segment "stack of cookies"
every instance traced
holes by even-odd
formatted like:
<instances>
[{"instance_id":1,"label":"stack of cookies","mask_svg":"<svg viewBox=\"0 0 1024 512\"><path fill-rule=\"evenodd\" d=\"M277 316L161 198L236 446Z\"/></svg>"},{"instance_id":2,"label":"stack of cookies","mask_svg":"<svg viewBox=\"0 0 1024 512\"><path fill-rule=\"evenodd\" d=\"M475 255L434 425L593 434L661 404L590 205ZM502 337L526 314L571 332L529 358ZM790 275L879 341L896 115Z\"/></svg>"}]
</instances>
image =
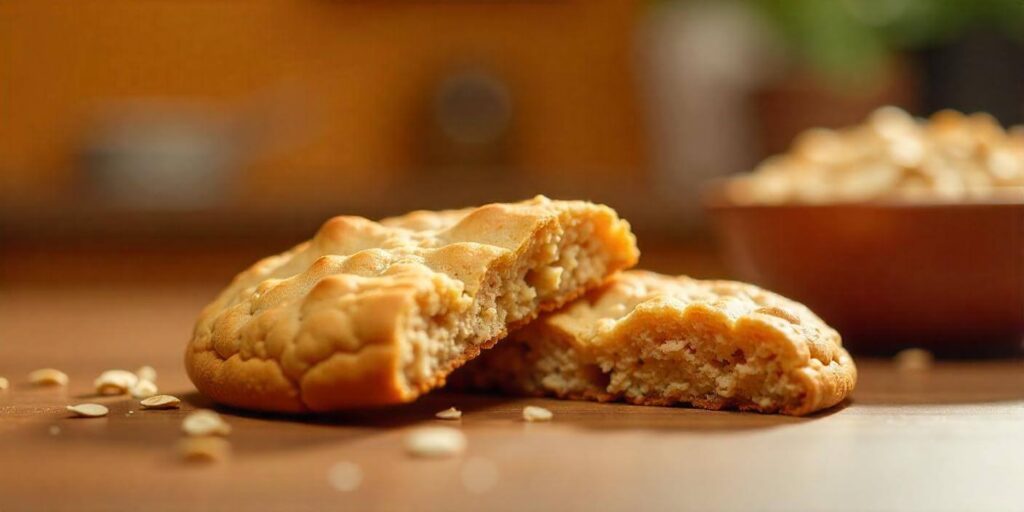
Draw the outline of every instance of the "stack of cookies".
<instances>
[{"instance_id":1,"label":"stack of cookies","mask_svg":"<svg viewBox=\"0 0 1024 512\"><path fill-rule=\"evenodd\" d=\"M451 374L458 385L574 399L619 400L648 405L685 405L801 415L834 405L846 397L856 382L856 370L837 333L802 305L748 284L706 281L629 270L640 257L629 224L608 207L580 201L557 201L539 197L525 202L437 212L420 211L376 222L358 217L336 217L327 221L313 238L281 254L260 261L242 273L201 314L185 356L189 375L199 390L218 402L243 408L288 412L323 411L408 402L445 384Z\"/></svg>"}]
</instances>

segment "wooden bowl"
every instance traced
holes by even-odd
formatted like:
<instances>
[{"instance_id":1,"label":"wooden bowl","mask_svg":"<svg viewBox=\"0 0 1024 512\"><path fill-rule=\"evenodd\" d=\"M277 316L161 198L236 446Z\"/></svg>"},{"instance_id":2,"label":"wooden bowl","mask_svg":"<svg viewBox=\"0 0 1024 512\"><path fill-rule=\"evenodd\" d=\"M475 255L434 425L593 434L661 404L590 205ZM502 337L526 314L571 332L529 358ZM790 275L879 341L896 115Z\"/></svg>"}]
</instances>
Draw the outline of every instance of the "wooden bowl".
<instances>
[{"instance_id":1,"label":"wooden bowl","mask_svg":"<svg viewBox=\"0 0 1024 512\"><path fill-rule=\"evenodd\" d=\"M1020 354L1024 335L1024 201L997 201L949 204L885 203L821 205L749 206L730 204L719 188L711 190L706 202L726 257L736 276L806 304L842 334L845 346L857 353L889 354L906 347L922 347L947 356L990 356Z\"/></svg>"}]
</instances>

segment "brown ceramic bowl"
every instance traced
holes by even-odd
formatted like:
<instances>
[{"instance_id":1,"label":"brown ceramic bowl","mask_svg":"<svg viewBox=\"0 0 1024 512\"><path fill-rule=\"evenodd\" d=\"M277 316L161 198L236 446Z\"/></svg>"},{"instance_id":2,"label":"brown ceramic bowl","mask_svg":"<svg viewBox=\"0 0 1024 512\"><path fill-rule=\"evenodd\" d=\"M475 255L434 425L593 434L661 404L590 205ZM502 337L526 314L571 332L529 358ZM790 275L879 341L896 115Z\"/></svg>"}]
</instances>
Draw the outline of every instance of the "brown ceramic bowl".
<instances>
[{"instance_id":1,"label":"brown ceramic bowl","mask_svg":"<svg viewBox=\"0 0 1024 512\"><path fill-rule=\"evenodd\" d=\"M1024 338L1024 201L999 201L950 204L890 203L823 205L747 206L730 204L719 187L711 189L706 201L727 260L736 276L804 303L841 332L846 346L856 353L888 354L907 347L923 347L945 356L986 356L1019 354Z\"/></svg>"}]
</instances>

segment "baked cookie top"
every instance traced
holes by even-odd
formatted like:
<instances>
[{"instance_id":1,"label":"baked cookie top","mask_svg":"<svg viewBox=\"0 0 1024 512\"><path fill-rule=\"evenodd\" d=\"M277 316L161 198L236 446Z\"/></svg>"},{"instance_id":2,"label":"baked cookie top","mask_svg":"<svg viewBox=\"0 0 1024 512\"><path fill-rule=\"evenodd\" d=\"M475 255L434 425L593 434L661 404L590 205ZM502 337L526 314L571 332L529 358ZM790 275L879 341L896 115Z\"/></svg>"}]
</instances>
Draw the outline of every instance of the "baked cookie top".
<instances>
[{"instance_id":1,"label":"baked cookie top","mask_svg":"<svg viewBox=\"0 0 1024 512\"><path fill-rule=\"evenodd\" d=\"M567 334L584 350L606 342L621 328L654 311L663 316L670 314L681 317L694 310L714 314L733 326L742 319L754 319L780 332L796 351L825 365L838 361L845 354L839 333L829 326L804 305L750 284L720 280L699 280L684 276L670 276L642 270L632 270L614 275L605 286L557 313L547 316L542 322Z\"/></svg>"},{"instance_id":2,"label":"baked cookie top","mask_svg":"<svg viewBox=\"0 0 1024 512\"><path fill-rule=\"evenodd\" d=\"M801 304L749 284L726 281L706 281L630 269L615 275L602 287L513 334L513 340L488 354L468 371L470 385L536 393L549 393L564 397L630 401L637 404L662 405L685 403L712 409L731 408L802 415L834 405L847 397L856 384L857 371L837 332Z\"/></svg>"},{"instance_id":3,"label":"baked cookie top","mask_svg":"<svg viewBox=\"0 0 1024 512\"><path fill-rule=\"evenodd\" d=\"M541 196L524 202L436 212L420 211L376 222L361 217L339 216L326 221L313 238L282 254L265 258L240 274L199 316L186 358L190 375L200 390L221 402L244 407L287 411L334 408L406 401L442 382L446 373L504 334L508 325L528 321L541 309L557 307L570 298L597 285L611 272L633 265L639 256L628 224L607 207L580 201L554 201Z\"/></svg>"}]
</instances>

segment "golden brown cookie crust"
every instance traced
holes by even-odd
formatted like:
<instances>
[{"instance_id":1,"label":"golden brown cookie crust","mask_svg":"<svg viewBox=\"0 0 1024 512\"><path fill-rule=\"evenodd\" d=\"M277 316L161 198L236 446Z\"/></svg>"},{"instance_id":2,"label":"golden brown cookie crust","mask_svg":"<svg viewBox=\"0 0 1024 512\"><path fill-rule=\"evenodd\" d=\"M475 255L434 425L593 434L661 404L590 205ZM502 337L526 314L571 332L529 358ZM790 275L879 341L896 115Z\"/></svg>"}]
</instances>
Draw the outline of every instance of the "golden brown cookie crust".
<instances>
[{"instance_id":1,"label":"golden brown cookie crust","mask_svg":"<svg viewBox=\"0 0 1024 512\"><path fill-rule=\"evenodd\" d=\"M513 334L511 339L455 375L461 386L496 387L514 392L603 401L620 400L643 405L689 404L706 409L733 409L803 415L840 403L856 385L857 371L837 332L802 305L751 285L725 281L702 281L635 270L619 273L601 288ZM687 394L686 389L698 389L693 381L708 377L715 385L705 392ZM697 373L681 373L677 370L689 364Z\"/></svg>"},{"instance_id":2,"label":"golden brown cookie crust","mask_svg":"<svg viewBox=\"0 0 1024 512\"><path fill-rule=\"evenodd\" d=\"M554 201L540 197L528 201L438 212L421 211L376 222L357 217L336 217L327 221L314 238L282 254L263 259L239 275L201 314L186 352L186 368L198 389L218 402L245 408L290 412L337 409L405 402L444 382L446 374L505 336L511 326L528 322L541 311L552 310L604 281L608 275L636 263L638 253L628 224L607 207L579 201Z\"/></svg>"}]
</instances>

